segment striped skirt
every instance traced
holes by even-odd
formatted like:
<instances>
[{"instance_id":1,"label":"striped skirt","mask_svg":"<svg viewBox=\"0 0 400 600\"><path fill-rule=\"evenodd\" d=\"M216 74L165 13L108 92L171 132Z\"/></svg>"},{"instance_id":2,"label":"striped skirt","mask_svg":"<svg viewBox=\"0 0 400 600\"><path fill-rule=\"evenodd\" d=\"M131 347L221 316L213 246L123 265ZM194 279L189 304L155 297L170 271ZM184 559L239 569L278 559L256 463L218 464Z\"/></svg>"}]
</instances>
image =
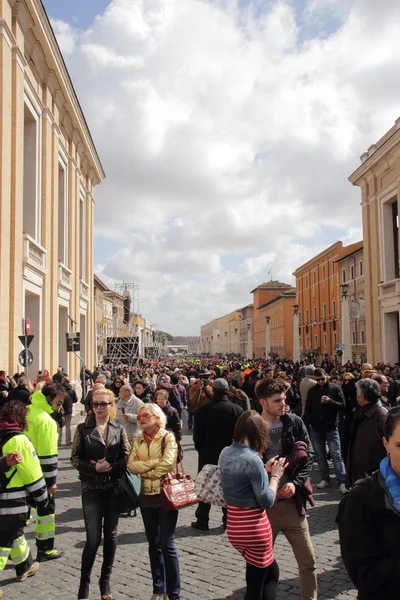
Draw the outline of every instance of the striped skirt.
<instances>
[{"instance_id":1,"label":"striped skirt","mask_svg":"<svg viewBox=\"0 0 400 600\"><path fill-rule=\"evenodd\" d=\"M273 540L271 526L265 510L260 508L245 508L233 506L228 503L227 524L227 532L228 538L233 547L240 552L246 562L259 568L265 568L274 562L273 548Z\"/></svg>"}]
</instances>

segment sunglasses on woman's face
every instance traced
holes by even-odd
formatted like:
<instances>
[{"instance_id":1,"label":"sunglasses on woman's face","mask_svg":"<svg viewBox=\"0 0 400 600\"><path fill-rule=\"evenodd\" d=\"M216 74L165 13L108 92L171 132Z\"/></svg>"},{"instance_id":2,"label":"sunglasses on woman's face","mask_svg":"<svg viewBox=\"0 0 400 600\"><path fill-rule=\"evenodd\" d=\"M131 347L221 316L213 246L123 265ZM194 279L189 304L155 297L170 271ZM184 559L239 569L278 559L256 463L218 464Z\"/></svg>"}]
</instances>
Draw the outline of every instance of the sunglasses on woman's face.
<instances>
[{"instance_id":1,"label":"sunglasses on woman's face","mask_svg":"<svg viewBox=\"0 0 400 600\"><path fill-rule=\"evenodd\" d=\"M137 419L141 420L142 419L147 419L152 417L155 415L148 413L139 413L141 414L137 415Z\"/></svg>"},{"instance_id":2,"label":"sunglasses on woman's face","mask_svg":"<svg viewBox=\"0 0 400 600\"><path fill-rule=\"evenodd\" d=\"M94 402L93 404L93 408L106 408L106 407L111 404L107 402Z\"/></svg>"}]
</instances>

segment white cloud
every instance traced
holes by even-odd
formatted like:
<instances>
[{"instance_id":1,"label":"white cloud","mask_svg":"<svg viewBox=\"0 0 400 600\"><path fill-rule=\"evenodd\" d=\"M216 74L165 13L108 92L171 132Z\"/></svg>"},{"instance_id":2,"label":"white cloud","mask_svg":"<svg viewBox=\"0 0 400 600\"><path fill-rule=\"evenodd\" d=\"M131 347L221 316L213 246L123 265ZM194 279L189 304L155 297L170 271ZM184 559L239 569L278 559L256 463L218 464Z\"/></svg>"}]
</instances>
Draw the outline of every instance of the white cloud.
<instances>
[{"instance_id":1,"label":"white cloud","mask_svg":"<svg viewBox=\"0 0 400 600\"><path fill-rule=\"evenodd\" d=\"M66 56L73 53L78 35L71 25L60 20L55 19L51 19L51 23L53 30L55 34L62 53Z\"/></svg>"},{"instance_id":2,"label":"white cloud","mask_svg":"<svg viewBox=\"0 0 400 600\"><path fill-rule=\"evenodd\" d=\"M107 181L97 190L96 231L101 257L100 275L111 280L128 279L140 284L142 313L174 334L197 334L200 324L251 300L249 290L266 278L271 264L273 276L290 283L293 269L341 236L353 240L360 227L359 190L351 187L346 178L358 164L358 156L390 127L398 114L400 80L394 76L400 66L397 50L400 21L400 3L390 0L308 0L301 16L289 0L254 1L241 8L237 0L112 0L105 13L97 18L89 30L77 32L59 22L54 26L107 173ZM318 33L304 41L302 28L306 22L319 25ZM124 246L107 257L107 240ZM333 18L337 22L336 31L328 31Z\"/></svg>"}]
</instances>

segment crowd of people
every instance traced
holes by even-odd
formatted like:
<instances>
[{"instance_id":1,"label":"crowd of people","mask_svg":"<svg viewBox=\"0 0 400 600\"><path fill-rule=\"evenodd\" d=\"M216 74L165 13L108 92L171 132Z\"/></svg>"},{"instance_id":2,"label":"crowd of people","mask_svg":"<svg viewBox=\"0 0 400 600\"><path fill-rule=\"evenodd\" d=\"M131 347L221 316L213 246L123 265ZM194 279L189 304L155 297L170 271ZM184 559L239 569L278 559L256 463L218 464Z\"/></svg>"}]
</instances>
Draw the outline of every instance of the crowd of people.
<instances>
[{"instance_id":1,"label":"crowd of people","mask_svg":"<svg viewBox=\"0 0 400 600\"><path fill-rule=\"evenodd\" d=\"M174 537L179 511L166 509L161 502L162 481L184 458L181 444L183 424L192 432L200 471L207 465L219 465L221 488L226 505L222 507L221 526L233 547L243 556L246 564L246 600L274 600L279 580L279 565L274 553L274 541L281 532L287 538L297 562L302 600L315 600L318 596L315 555L306 515L307 506L315 503L310 477L315 460L319 472L318 491L331 487L333 472L341 499L338 520L342 558L361 600L396 598L398 594L400 553L396 539L400 509L400 365L347 363L343 367L325 359L319 366L289 361L245 360L238 357L201 356L142 361L136 366L100 364L93 371L82 369L84 419L76 428L73 440L71 429L73 406L79 399L62 367L51 377L48 371L38 372L32 383L24 373L11 376L0 370L0 570L11 557L19 582L37 573L41 562L63 557L64 553L55 547L55 532L58 448L61 443L71 447L71 464L79 473L86 540L82 556L78 600L88 600L92 568L103 537L103 558L99 587L102 600L112 600L110 579L117 546L117 533L120 514L116 497L118 482L127 470L140 478L140 511L149 547L149 558L153 584L151 600L180 600L180 568ZM208 531L211 505L199 501L191 527L201 531ZM37 555L34 561L23 531L32 516L35 521Z\"/></svg>"}]
</instances>

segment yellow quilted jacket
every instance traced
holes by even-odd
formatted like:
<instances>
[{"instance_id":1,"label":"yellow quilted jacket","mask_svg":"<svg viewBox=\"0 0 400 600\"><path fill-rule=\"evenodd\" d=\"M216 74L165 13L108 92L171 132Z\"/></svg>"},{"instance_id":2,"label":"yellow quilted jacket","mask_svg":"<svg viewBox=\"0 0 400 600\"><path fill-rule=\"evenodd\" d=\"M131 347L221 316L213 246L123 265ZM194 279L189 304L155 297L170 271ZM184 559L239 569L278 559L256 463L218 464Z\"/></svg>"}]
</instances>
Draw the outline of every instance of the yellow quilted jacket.
<instances>
[{"instance_id":1,"label":"yellow quilted jacket","mask_svg":"<svg viewBox=\"0 0 400 600\"><path fill-rule=\"evenodd\" d=\"M161 477L174 470L177 461L178 449L174 434L163 429L160 429L152 440L149 446L147 444L142 434L133 438L132 446L127 467L133 473L140 474L142 482L141 493L145 495L153 495L160 494L160 481ZM162 441L165 437L165 448L162 453Z\"/></svg>"}]
</instances>

